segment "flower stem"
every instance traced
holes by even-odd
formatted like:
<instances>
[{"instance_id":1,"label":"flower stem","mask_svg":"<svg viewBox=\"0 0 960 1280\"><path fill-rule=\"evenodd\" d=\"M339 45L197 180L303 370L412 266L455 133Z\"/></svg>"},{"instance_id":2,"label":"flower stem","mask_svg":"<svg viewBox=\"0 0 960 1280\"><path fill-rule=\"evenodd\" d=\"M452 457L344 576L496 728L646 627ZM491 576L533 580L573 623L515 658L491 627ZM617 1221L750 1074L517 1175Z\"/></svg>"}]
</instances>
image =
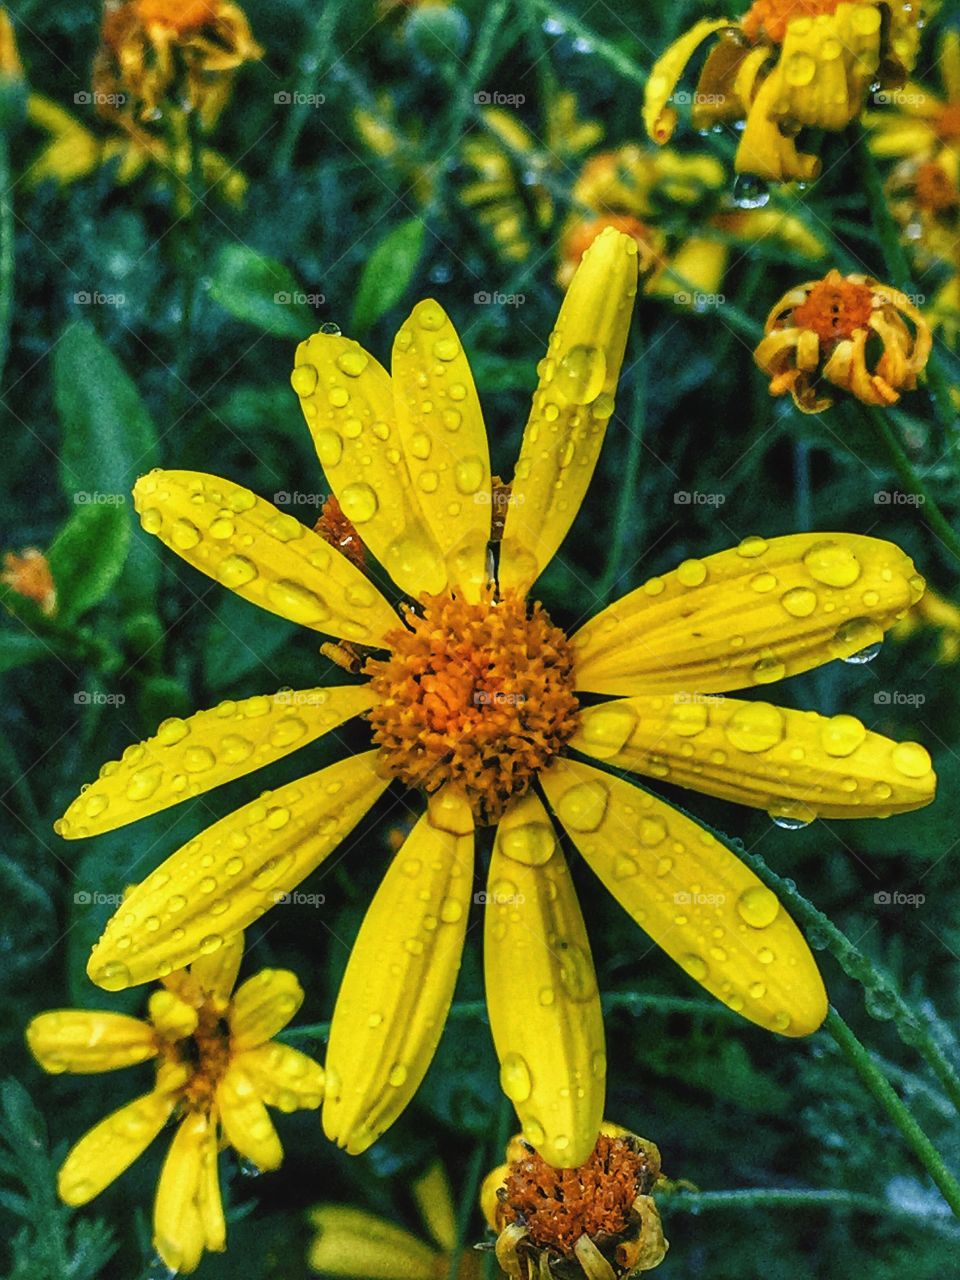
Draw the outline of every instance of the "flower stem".
<instances>
[{"instance_id":1,"label":"flower stem","mask_svg":"<svg viewBox=\"0 0 960 1280\"><path fill-rule=\"evenodd\" d=\"M883 1108L927 1172L956 1216L960 1219L960 1185L947 1168L941 1156L892 1087L869 1053L837 1011L831 1006L824 1025L826 1031L831 1034L876 1102Z\"/></svg>"},{"instance_id":2,"label":"flower stem","mask_svg":"<svg viewBox=\"0 0 960 1280\"><path fill-rule=\"evenodd\" d=\"M9 347L10 329L13 305L14 267L14 225L8 139L5 132L0 131L0 382L2 378Z\"/></svg>"},{"instance_id":3,"label":"flower stem","mask_svg":"<svg viewBox=\"0 0 960 1280\"><path fill-rule=\"evenodd\" d=\"M461 1273L463 1256L467 1247L466 1243L470 1225L477 1204L487 1143L482 1140L477 1143L471 1156L463 1186L457 1220L456 1242L451 1254L447 1280L456 1280Z\"/></svg>"},{"instance_id":4,"label":"flower stem","mask_svg":"<svg viewBox=\"0 0 960 1280\"><path fill-rule=\"evenodd\" d=\"M628 439L622 474L618 478L620 493L606 565L599 587L598 594L603 604L609 603L625 564L631 569L635 561L635 550L641 539L643 528L643 506L638 500L637 481L643 448L643 441L646 413L646 357L644 337L639 324L635 324L634 362L635 378L628 433Z\"/></svg>"},{"instance_id":5,"label":"flower stem","mask_svg":"<svg viewBox=\"0 0 960 1280\"><path fill-rule=\"evenodd\" d=\"M319 83L318 73L325 62L344 4L344 0L328 0L309 12L314 15L312 30L306 51L294 71L308 77L311 88ZM274 174L283 175L290 172L295 151L302 131L310 112L313 108L308 99L310 94L304 91L301 98L292 104L274 156Z\"/></svg>"},{"instance_id":6,"label":"flower stem","mask_svg":"<svg viewBox=\"0 0 960 1280\"><path fill-rule=\"evenodd\" d=\"M590 43L593 52L615 69L621 75L642 88L646 88L647 74L614 44L598 34L568 10L559 8L548 0L532 0L543 15L552 19L568 32Z\"/></svg>"}]
</instances>

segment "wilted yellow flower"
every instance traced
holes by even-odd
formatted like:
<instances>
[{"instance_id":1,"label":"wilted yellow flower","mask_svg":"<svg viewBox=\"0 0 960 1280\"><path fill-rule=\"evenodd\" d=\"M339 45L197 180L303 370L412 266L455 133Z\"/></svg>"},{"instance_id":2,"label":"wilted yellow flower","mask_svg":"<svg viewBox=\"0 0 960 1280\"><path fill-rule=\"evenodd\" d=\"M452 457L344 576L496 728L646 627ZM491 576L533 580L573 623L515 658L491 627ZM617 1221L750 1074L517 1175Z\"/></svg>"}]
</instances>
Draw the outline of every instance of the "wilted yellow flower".
<instances>
[{"instance_id":1,"label":"wilted yellow flower","mask_svg":"<svg viewBox=\"0 0 960 1280\"><path fill-rule=\"evenodd\" d=\"M776 208L732 209L724 205L725 167L709 154L681 154L670 148L657 149L628 144L588 158L570 194L577 211L569 217L560 246L559 283L566 287L587 246L608 225L637 239L644 294L671 298L680 305L705 306L721 291L733 241L751 244L767 239L815 260L826 252L823 244L798 217ZM677 229L685 216L688 224L686 232Z\"/></svg>"},{"instance_id":2,"label":"wilted yellow flower","mask_svg":"<svg viewBox=\"0 0 960 1280\"><path fill-rule=\"evenodd\" d=\"M767 810L784 822L891 814L928 803L936 781L925 749L877 736L850 715L831 718L713 694L756 688L873 646L922 593L923 581L898 547L864 536L819 533L745 542L650 580L567 636L528 593L558 549L585 497L610 418L638 281L634 240L608 229L590 247L567 293L546 352L510 490L502 540L490 544L494 494L485 424L467 358L450 318L432 299L418 304L395 337L391 375L353 340L322 331L299 346L292 379L330 487L367 548L409 603L397 612L370 579L338 549L246 488L220 477L188 471L152 471L133 493L143 526L196 568L256 604L367 653L365 683L256 696L162 723L153 738L132 747L74 800L56 829L69 839L111 830L271 763L361 714L371 723L373 748L266 794L208 828L131 891L95 948L87 971L97 984L117 990L186 963L263 914L342 843L395 778L420 794L425 812L385 873L356 939L334 1010L327 1060L326 1133L354 1154L364 1150L402 1113L429 1067L453 996L473 891L476 828L496 826L485 898L485 977L488 1009L504 1090L515 1104L527 1139L552 1165L583 1163L593 1147L603 1112L606 1064L602 1015L588 937L565 860L539 788L584 858L629 914L708 991L765 1028L796 1037L814 1031L826 1014L826 996L815 962L795 925L753 872L711 834L655 795L566 753L568 747L603 763ZM607 699L582 705L584 692Z\"/></svg>"},{"instance_id":3,"label":"wilted yellow flower","mask_svg":"<svg viewBox=\"0 0 960 1280\"><path fill-rule=\"evenodd\" d=\"M757 365L771 377L770 391L773 396L791 394L797 407L805 413L819 413L833 404L832 397L819 391L819 379L847 391L866 404L886 406L897 402L903 389L912 390L929 357L933 339L924 317L903 293L863 275L842 276L833 269L821 280L807 282L788 291L768 313L764 335L754 354ZM871 338L879 340L883 352L874 363L867 346Z\"/></svg>"},{"instance_id":4,"label":"wilted yellow flower","mask_svg":"<svg viewBox=\"0 0 960 1280\"><path fill-rule=\"evenodd\" d=\"M412 1183L411 1190L431 1241L427 1243L404 1228L365 1210L337 1204L319 1205L310 1211L309 1220L318 1233L310 1245L307 1256L309 1268L322 1275L362 1280L378 1277L386 1280L448 1280L457 1243L455 1210L447 1177L441 1165L436 1162ZM481 1280L480 1255L466 1247L457 1260L457 1280Z\"/></svg>"},{"instance_id":5,"label":"wilted yellow flower","mask_svg":"<svg viewBox=\"0 0 960 1280\"><path fill-rule=\"evenodd\" d=\"M495 1247L498 1264L511 1280L535 1280L539 1277L561 1275L571 1280L621 1280L657 1268L669 1250L653 1195L660 1178L660 1153L655 1144L605 1121L592 1153L579 1168L551 1168L518 1134L507 1146L507 1162L487 1175L481 1191L481 1205L489 1226L499 1234Z\"/></svg>"},{"instance_id":6,"label":"wilted yellow flower","mask_svg":"<svg viewBox=\"0 0 960 1280\"><path fill-rule=\"evenodd\" d=\"M871 85L900 86L914 65L919 37L920 4L905 0L757 0L740 20L702 19L670 46L654 65L647 83L643 113L647 134L661 145L671 139L678 115L668 104L689 60L703 41L721 32L706 61L693 97L692 118L696 128L745 121L735 160L736 171L775 181L810 180L820 172L820 158L797 151L795 136L804 127L840 131L860 114Z\"/></svg>"},{"instance_id":7,"label":"wilted yellow flower","mask_svg":"<svg viewBox=\"0 0 960 1280\"><path fill-rule=\"evenodd\" d=\"M204 126L210 128L218 118L230 95L234 71L246 62L261 58L263 51L253 38L244 10L230 0L105 0L100 47L94 65L93 86L96 105L108 116L128 111L143 120L155 119L172 105L197 111Z\"/></svg>"},{"instance_id":8,"label":"wilted yellow flower","mask_svg":"<svg viewBox=\"0 0 960 1280\"><path fill-rule=\"evenodd\" d=\"M20 596L36 603L43 614L49 616L56 612L57 596L56 589L47 558L38 548L30 547L18 554L11 552L5 552L0 580Z\"/></svg>"},{"instance_id":9,"label":"wilted yellow flower","mask_svg":"<svg viewBox=\"0 0 960 1280\"><path fill-rule=\"evenodd\" d=\"M178 1123L160 1175L154 1209L154 1246L171 1271L193 1272L205 1250L224 1251L226 1234L218 1177L218 1149L228 1145L260 1170L279 1168L284 1154L266 1106L288 1111L319 1108L323 1093L323 1070L312 1058L271 1038L289 1022L303 1001L303 991L290 971L264 969L233 990L243 953L243 936L236 934L212 952L198 956L189 968L166 973L162 988L150 997L146 1021L107 1011L71 1009L41 1013L30 1022L26 1034L30 1050L41 1067L51 1073L100 1074L153 1059L157 1067L154 1089L117 1109L87 1132L69 1151L58 1174L58 1194L69 1205L82 1205L93 1199L135 1161L173 1117Z\"/></svg>"}]
</instances>

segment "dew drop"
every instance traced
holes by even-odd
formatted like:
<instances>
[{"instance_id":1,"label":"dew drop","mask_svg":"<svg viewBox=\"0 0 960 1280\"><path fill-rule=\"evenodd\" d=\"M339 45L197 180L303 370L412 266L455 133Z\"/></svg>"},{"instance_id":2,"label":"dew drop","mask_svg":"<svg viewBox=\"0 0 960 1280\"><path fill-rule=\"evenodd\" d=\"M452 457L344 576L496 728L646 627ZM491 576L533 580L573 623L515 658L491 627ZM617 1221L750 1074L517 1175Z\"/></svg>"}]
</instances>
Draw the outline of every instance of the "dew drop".
<instances>
[{"instance_id":1,"label":"dew drop","mask_svg":"<svg viewBox=\"0 0 960 1280\"><path fill-rule=\"evenodd\" d=\"M780 904L775 894L765 886L755 885L743 891L739 896L736 903L737 913L744 922L754 929L763 929L769 927L776 919L780 910Z\"/></svg>"},{"instance_id":2,"label":"dew drop","mask_svg":"<svg viewBox=\"0 0 960 1280\"><path fill-rule=\"evenodd\" d=\"M590 832L598 829L603 821L609 800L609 790L606 784L597 779L572 786L560 798L557 804L557 812L564 824L576 831Z\"/></svg>"},{"instance_id":3,"label":"dew drop","mask_svg":"<svg viewBox=\"0 0 960 1280\"><path fill-rule=\"evenodd\" d=\"M505 1095L512 1101L517 1103L526 1101L530 1097L532 1090L532 1077L528 1066L525 1060L520 1054L511 1053L505 1056L500 1068L500 1084Z\"/></svg>"}]
</instances>

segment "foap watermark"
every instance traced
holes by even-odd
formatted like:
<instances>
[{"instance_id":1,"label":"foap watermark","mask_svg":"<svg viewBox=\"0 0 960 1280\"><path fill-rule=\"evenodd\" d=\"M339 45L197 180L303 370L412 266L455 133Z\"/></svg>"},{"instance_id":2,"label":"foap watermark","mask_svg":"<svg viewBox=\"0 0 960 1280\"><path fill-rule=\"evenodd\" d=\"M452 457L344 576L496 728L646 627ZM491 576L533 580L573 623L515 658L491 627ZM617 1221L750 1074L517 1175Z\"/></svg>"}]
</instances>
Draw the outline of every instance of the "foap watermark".
<instances>
[{"instance_id":1,"label":"foap watermark","mask_svg":"<svg viewBox=\"0 0 960 1280\"><path fill-rule=\"evenodd\" d=\"M681 90L674 93L671 100L674 104L701 107L710 106L714 107L721 106L727 101L726 95L719 93L706 93Z\"/></svg>"},{"instance_id":2,"label":"foap watermark","mask_svg":"<svg viewBox=\"0 0 960 1280\"><path fill-rule=\"evenodd\" d=\"M126 296L122 293L105 293L98 290L80 290L73 293L73 301L75 305L121 307L126 304Z\"/></svg>"},{"instance_id":3,"label":"foap watermark","mask_svg":"<svg viewBox=\"0 0 960 1280\"><path fill-rule=\"evenodd\" d=\"M484 690L475 690L473 697L474 706L522 706L526 701L526 695L518 692L509 692L501 690L490 691Z\"/></svg>"},{"instance_id":4,"label":"foap watermark","mask_svg":"<svg viewBox=\"0 0 960 1280\"><path fill-rule=\"evenodd\" d=\"M494 492L490 490L481 490L474 494L473 501L480 505L493 505L500 509L505 509L512 505L521 506L525 501L525 495L521 493L514 494L503 488Z\"/></svg>"},{"instance_id":5,"label":"foap watermark","mask_svg":"<svg viewBox=\"0 0 960 1280\"><path fill-rule=\"evenodd\" d=\"M284 689L274 694L274 701L276 705L299 706L320 706L328 702L330 695L326 690L300 690Z\"/></svg>"},{"instance_id":6,"label":"foap watermark","mask_svg":"<svg viewBox=\"0 0 960 1280\"><path fill-rule=\"evenodd\" d=\"M881 890L874 893L873 898L874 904L878 906L910 907L915 908L923 906L927 897L921 893L906 893L898 890L888 891Z\"/></svg>"},{"instance_id":7,"label":"foap watermark","mask_svg":"<svg viewBox=\"0 0 960 1280\"><path fill-rule=\"evenodd\" d=\"M326 104L326 96L321 93L307 93L297 90L281 90L274 93L273 100L276 105L293 106L306 106L316 108Z\"/></svg>"},{"instance_id":8,"label":"foap watermark","mask_svg":"<svg viewBox=\"0 0 960 1280\"><path fill-rule=\"evenodd\" d=\"M676 305L691 307L694 311L701 313L716 309L725 305L726 299L725 295L720 293L709 293L698 291L686 291L680 290L673 295L673 301Z\"/></svg>"},{"instance_id":9,"label":"foap watermark","mask_svg":"<svg viewBox=\"0 0 960 1280\"><path fill-rule=\"evenodd\" d=\"M674 904L689 906L695 905L714 906L722 906L726 901L726 895L721 893L713 893L678 891L673 896Z\"/></svg>"},{"instance_id":10,"label":"foap watermark","mask_svg":"<svg viewBox=\"0 0 960 1280\"><path fill-rule=\"evenodd\" d=\"M877 105L891 105L903 108L914 108L922 107L928 100L928 95L917 91L907 91L900 89L879 89L872 94L872 100Z\"/></svg>"},{"instance_id":11,"label":"foap watermark","mask_svg":"<svg viewBox=\"0 0 960 1280\"><path fill-rule=\"evenodd\" d=\"M726 503L726 495L718 492L686 491L675 491L673 495L673 501L675 505L706 506L720 507Z\"/></svg>"},{"instance_id":12,"label":"foap watermark","mask_svg":"<svg viewBox=\"0 0 960 1280\"><path fill-rule=\"evenodd\" d=\"M507 294L499 292L477 291L474 295L473 301L477 305L490 305L516 307L524 305L526 300L525 294L519 293L513 293Z\"/></svg>"},{"instance_id":13,"label":"foap watermark","mask_svg":"<svg viewBox=\"0 0 960 1280\"><path fill-rule=\"evenodd\" d=\"M76 890L73 895L73 901L76 905L91 906L100 906L104 905L117 906L123 901L123 895L119 893L104 893L99 891L83 890Z\"/></svg>"},{"instance_id":14,"label":"foap watermark","mask_svg":"<svg viewBox=\"0 0 960 1280\"><path fill-rule=\"evenodd\" d=\"M98 491L75 491L73 495L74 505L115 506L123 505L126 501L126 495L121 493L109 493Z\"/></svg>"},{"instance_id":15,"label":"foap watermark","mask_svg":"<svg viewBox=\"0 0 960 1280\"><path fill-rule=\"evenodd\" d=\"M708 694L697 692L690 692L680 691L673 695L673 702L678 705L687 704L695 704L714 705L721 704L724 700L724 696L720 694Z\"/></svg>"},{"instance_id":16,"label":"foap watermark","mask_svg":"<svg viewBox=\"0 0 960 1280\"><path fill-rule=\"evenodd\" d=\"M875 692L873 700L876 706L901 706L917 708L923 706L927 700L925 695L917 693L911 693L899 690L881 690Z\"/></svg>"},{"instance_id":17,"label":"foap watermark","mask_svg":"<svg viewBox=\"0 0 960 1280\"><path fill-rule=\"evenodd\" d=\"M279 491L273 494L273 501L275 505L292 506L303 506L322 507L327 500L328 495L323 493L296 491Z\"/></svg>"},{"instance_id":18,"label":"foap watermark","mask_svg":"<svg viewBox=\"0 0 960 1280\"><path fill-rule=\"evenodd\" d=\"M507 894L494 889L487 891L478 891L473 896L473 901L480 905L495 905L499 906L512 905L522 905L526 899L523 893Z\"/></svg>"},{"instance_id":19,"label":"foap watermark","mask_svg":"<svg viewBox=\"0 0 960 1280\"><path fill-rule=\"evenodd\" d=\"M121 693L108 693L97 690L81 690L74 693L73 698L74 704L82 706L112 706L117 707L125 704L127 698Z\"/></svg>"},{"instance_id":20,"label":"foap watermark","mask_svg":"<svg viewBox=\"0 0 960 1280\"><path fill-rule=\"evenodd\" d=\"M308 293L296 290L292 291L282 291L275 292L273 300L276 305L293 306L309 306L315 308L325 305L326 299L323 293Z\"/></svg>"},{"instance_id":21,"label":"foap watermark","mask_svg":"<svg viewBox=\"0 0 960 1280\"><path fill-rule=\"evenodd\" d=\"M506 93L495 90L491 92L485 91L477 91L473 96L474 105L483 106L514 107L521 106L526 102L526 95L519 93Z\"/></svg>"},{"instance_id":22,"label":"foap watermark","mask_svg":"<svg viewBox=\"0 0 960 1280\"><path fill-rule=\"evenodd\" d=\"M273 905L283 905L306 906L317 908L324 906L326 901L325 894L311 893L297 890L286 892L278 891L273 894Z\"/></svg>"},{"instance_id":23,"label":"foap watermark","mask_svg":"<svg viewBox=\"0 0 960 1280\"><path fill-rule=\"evenodd\" d=\"M891 491L881 490L874 493L873 500L875 505L906 506L921 506L925 504L926 498L924 494L916 494L897 490Z\"/></svg>"},{"instance_id":24,"label":"foap watermark","mask_svg":"<svg viewBox=\"0 0 960 1280\"><path fill-rule=\"evenodd\" d=\"M127 95L123 93L106 93L98 91L76 91L73 96L74 105L85 105L117 107L123 106L127 101Z\"/></svg>"}]
</instances>

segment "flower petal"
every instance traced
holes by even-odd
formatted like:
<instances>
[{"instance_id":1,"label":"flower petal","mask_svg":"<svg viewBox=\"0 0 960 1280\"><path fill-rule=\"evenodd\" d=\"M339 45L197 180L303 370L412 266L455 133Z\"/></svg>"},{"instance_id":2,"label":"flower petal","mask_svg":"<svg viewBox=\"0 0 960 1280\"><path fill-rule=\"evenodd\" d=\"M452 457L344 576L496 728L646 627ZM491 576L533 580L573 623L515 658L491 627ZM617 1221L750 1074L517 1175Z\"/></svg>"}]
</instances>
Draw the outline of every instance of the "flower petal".
<instances>
[{"instance_id":1,"label":"flower petal","mask_svg":"<svg viewBox=\"0 0 960 1280\"><path fill-rule=\"evenodd\" d=\"M448 579L444 556L431 531L420 502L421 491L413 487L408 459L396 425L392 383L386 370L356 342L337 335L318 333L298 346L291 382L298 396L324 472L347 518L356 526L359 535L401 589L415 597L425 591L435 595L446 587Z\"/></svg>"},{"instance_id":2,"label":"flower petal","mask_svg":"<svg viewBox=\"0 0 960 1280\"><path fill-rule=\"evenodd\" d=\"M249 1160L260 1170L274 1170L282 1163L283 1153L281 1143L266 1108L253 1081L240 1061L232 1061L218 1087L216 1096L220 1122L228 1142L239 1154Z\"/></svg>"},{"instance_id":3,"label":"flower petal","mask_svg":"<svg viewBox=\"0 0 960 1280\"><path fill-rule=\"evenodd\" d=\"M309 1268L323 1275L349 1277L359 1280L437 1280L443 1260L435 1251L404 1229L363 1210L336 1205L321 1205L310 1211L310 1221L319 1233L310 1246L307 1260Z\"/></svg>"},{"instance_id":4,"label":"flower petal","mask_svg":"<svg viewBox=\"0 0 960 1280\"><path fill-rule=\"evenodd\" d=\"M502 542L499 575L501 587L524 591L534 582L560 545L576 515L589 485L611 415L637 288L637 241L609 226L588 247L568 289L548 345L515 470Z\"/></svg>"},{"instance_id":5,"label":"flower petal","mask_svg":"<svg viewBox=\"0 0 960 1280\"><path fill-rule=\"evenodd\" d=\"M96 1124L72 1147L58 1173L58 1194L65 1203L75 1206L87 1203L124 1172L143 1152L162 1129L173 1108L173 1099L157 1092L142 1096L121 1107Z\"/></svg>"},{"instance_id":6,"label":"flower petal","mask_svg":"<svg viewBox=\"0 0 960 1280\"><path fill-rule=\"evenodd\" d=\"M486 996L493 1039L500 1064L501 1087L516 1109L526 1140L554 1167L576 1167L586 1161L595 1145L603 1115L606 1067L602 1015L590 946L576 894L552 824L541 801L532 791L511 807L498 826L489 870L484 942Z\"/></svg>"},{"instance_id":7,"label":"flower petal","mask_svg":"<svg viewBox=\"0 0 960 1280\"><path fill-rule=\"evenodd\" d=\"M322 1102L324 1091L324 1068L312 1058L288 1045L278 1042L271 1042L245 1051L235 1059L253 1082L264 1103L285 1112L291 1112L298 1109L318 1109Z\"/></svg>"},{"instance_id":8,"label":"flower petal","mask_svg":"<svg viewBox=\"0 0 960 1280\"><path fill-rule=\"evenodd\" d=\"M764 180L776 181L813 180L819 174L821 162L818 156L798 151L794 134L782 130L774 115L775 107L780 98L782 78L779 63L761 83L750 106L735 158L735 172L752 174Z\"/></svg>"},{"instance_id":9,"label":"flower petal","mask_svg":"<svg viewBox=\"0 0 960 1280\"><path fill-rule=\"evenodd\" d=\"M562 759L540 776L551 805L581 854L615 898L652 939L709 992L751 1021L791 1037L815 1031L828 1012L826 994L813 956L795 924L755 874L697 823L656 797L631 784L576 761Z\"/></svg>"},{"instance_id":10,"label":"flower petal","mask_svg":"<svg viewBox=\"0 0 960 1280\"><path fill-rule=\"evenodd\" d=\"M261 916L312 871L345 838L389 784L376 773L376 751L344 760L260 797L221 820L169 857L159 868L129 892L94 949L87 967L91 980L108 990L118 990L162 976L220 948L225 940Z\"/></svg>"},{"instance_id":11,"label":"flower petal","mask_svg":"<svg viewBox=\"0 0 960 1280\"><path fill-rule=\"evenodd\" d=\"M264 969L245 981L234 994L227 1017L231 1031L231 1046L234 1052L242 1052L265 1044L291 1020L303 1003L304 993L296 975L288 970Z\"/></svg>"},{"instance_id":12,"label":"flower petal","mask_svg":"<svg viewBox=\"0 0 960 1280\"><path fill-rule=\"evenodd\" d=\"M723 692L765 684L856 653L881 640L883 635L921 596L925 585L909 558L892 543L859 535L807 533L773 539L747 538L738 547L701 559L688 560L666 576L654 578L598 614L574 635L579 690L615 694L647 692Z\"/></svg>"},{"instance_id":13,"label":"flower petal","mask_svg":"<svg viewBox=\"0 0 960 1280\"><path fill-rule=\"evenodd\" d=\"M397 615L377 589L349 559L306 526L247 489L223 478L196 471L154 471L139 479L134 489L134 502L146 531L157 536L189 564L234 591L241 597L288 620L339 638L372 645L381 645L384 636L398 625Z\"/></svg>"},{"instance_id":14,"label":"flower petal","mask_svg":"<svg viewBox=\"0 0 960 1280\"><path fill-rule=\"evenodd\" d=\"M926 750L914 742L899 743L870 731L852 715L825 717L814 712L783 709L765 702L642 695L581 710L580 729L569 745L608 764L786 817L808 820L818 816L836 818L881 817L918 808L934 799L936 779Z\"/></svg>"},{"instance_id":15,"label":"flower petal","mask_svg":"<svg viewBox=\"0 0 960 1280\"><path fill-rule=\"evenodd\" d=\"M450 1186L444 1167L439 1161L435 1161L414 1182L411 1189L422 1218L432 1238L445 1253L451 1254L456 1247L457 1237L456 1211Z\"/></svg>"},{"instance_id":16,"label":"flower petal","mask_svg":"<svg viewBox=\"0 0 960 1280\"><path fill-rule=\"evenodd\" d=\"M220 1010L225 1010L229 1003L243 956L244 936L242 931L228 938L221 947L209 954L198 956L190 966L190 976L200 987L206 998L214 1003Z\"/></svg>"},{"instance_id":17,"label":"flower petal","mask_svg":"<svg viewBox=\"0 0 960 1280\"><path fill-rule=\"evenodd\" d=\"M701 19L669 46L653 65L646 84L643 108L643 120L646 131L651 140L663 144L670 140L675 128L677 119L676 111L666 106L677 84L698 46L712 34L724 28L737 29L737 22L729 19Z\"/></svg>"},{"instance_id":18,"label":"flower petal","mask_svg":"<svg viewBox=\"0 0 960 1280\"><path fill-rule=\"evenodd\" d=\"M415 1093L433 1057L451 1001L459 969L472 889L474 823L468 804L447 788L431 796L428 808L394 858L363 920L338 994L330 1032L323 1123L327 1136L354 1155L366 1150L399 1116Z\"/></svg>"},{"instance_id":19,"label":"flower petal","mask_svg":"<svg viewBox=\"0 0 960 1280\"><path fill-rule=\"evenodd\" d=\"M475 601L488 578L487 555L491 531L491 474L487 436L470 366L454 326L442 308L433 299L419 302L395 337L392 359L392 377L396 422L410 474L425 519L446 561L450 582L459 587L468 599Z\"/></svg>"},{"instance_id":20,"label":"flower petal","mask_svg":"<svg viewBox=\"0 0 960 1280\"><path fill-rule=\"evenodd\" d=\"M238 701L227 701L184 719L172 718L163 722L153 737L127 748L120 760L103 765L99 778L80 792L55 828L66 839L82 838L109 831L189 799L282 758L371 707L376 699L366 684L258 695Z\"/></svg>"},{"instance_id":21,"label":"flower petal","mask_svg":"<svg viewBox=\"0 0 960 1280\"><path fill-rule=\"evenodd\" d=\"M188 1112L177 1128L160 1175L154 1209L154 1246L163 1261L171 1271L189 1273L195 1270L206 1248L223 1249L223 1242L218 1242L216 1232L208 1239L208 1228L216 1225L211 1212L210 1178L216 1178L217 1147L215 1121L202 1111Z\"/></svg>"},{"instance_id":22,"label":"flower petal","mask_svg":"<svg viewBox=\"0 0 960 1280\"><path fill-rule=\"evenodd\" d=\"M117 1013L77 1009L47 1011L32 1019L26 1030L26 1037L30 1051L43 1069L52 1074L64 1072L83 1073L97 1073L116 1069L142 1062L156 1055L157 1046L153 1028L145 1021Z\"/></svg>"},{"instance_id":23,"label":"flower petal","mask_svg":"<svg viewBox=\"0 0 960 1280\"><path fill-rule=\"evenodd\" d=\"M777 92L772 104L772 115L790 124L836 131L845 128L862 109L868 87L875 78L880 60L883 18L880 5L841 3L834 13L822 13L808 20L788 21L777 68L769 79L777 81Z\"/></svg>"}]
</instances>

